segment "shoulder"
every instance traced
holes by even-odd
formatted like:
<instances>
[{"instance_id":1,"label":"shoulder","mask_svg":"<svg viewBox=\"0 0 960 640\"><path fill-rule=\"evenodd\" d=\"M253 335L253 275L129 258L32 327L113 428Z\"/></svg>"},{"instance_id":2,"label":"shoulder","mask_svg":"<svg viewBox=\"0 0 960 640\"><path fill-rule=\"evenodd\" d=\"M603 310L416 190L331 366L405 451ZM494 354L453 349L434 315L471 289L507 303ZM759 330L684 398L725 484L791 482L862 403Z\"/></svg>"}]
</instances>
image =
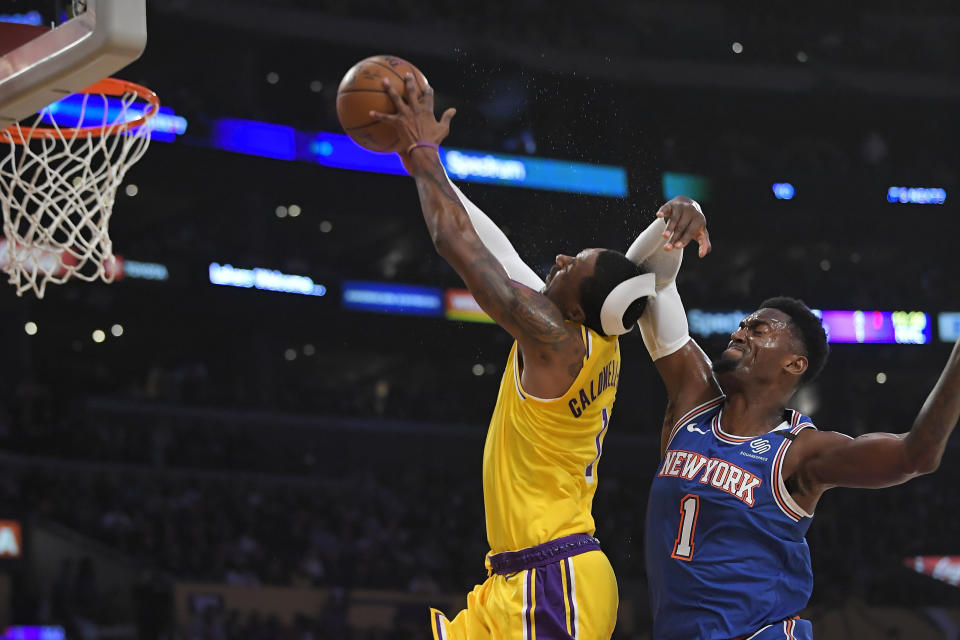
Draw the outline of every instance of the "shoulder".
<instances>
[{"instance_id":1,"label":"shoulder","mask_svg":"<svg viewBox=\"0 0 960 640\"><path fill-rule=\"evenodd\" d=\"M707 423L714 418L721 409L726 396L720 395L689 409L685 412L674 417L670 416L670 422L663 426L669 427L671 436L679 429L685 425L700 425Z\"/></svg>"},{"instance_id":2,"label":"shoulder","mask_svg":"<svg viewBox=\"0 0 960 640\"><path fill-rule=\"evenodd\" d=\"M783 473L785 477L791 476L807 462L834 448L844 446L853 439L848 435L833 431L822 431L814 427L812 422L798 424L805 429L793 429L795 435L791 446L784 461Z\"/></svg>"},{"instance_id":3,"label":"shoulder","mask_svg":"<svg viewBox=\"0 0 960 640\"><path fill-rule=\"evenodd\" d=\"M550 340L544 340L539 337L535 339L530 339L525 336L518 336L517 341L519 348L523 354L525 361L529 361L533 366L536 361L550 367L559 362L568 362L572 359L583 360L587 353L587 348L595 343L589 331L581 325L565 321L557 327Z\"/></svg>"},{"instance_id":4,"label":"shoulder","mask_svg":"<svg viewBox=\"0 0 960 640\"><path fill-rule=\"evenodd\" d=\"M582 326L565 322L565 331L563 339L557 339L546 345L541 342L525 340L521 337L516 338L521 357L523 386L530 393L541 398L555 398L563 395L579 375L586 360L588 338L584 334Z\"/></svg>"},{"instance_id":5,"label":"shoulder","mask_svg":"<svg viewBox=\"0 0 960 640\"><path fill-rule=\"evenodd\" d=\"M674 424L684 415L715 399L723 393L713 374L710 360L696 342L690 339L677 351L667 356L657 359L654 363L667 389L668 397L668 406L666 420L667 424Z\"/></svg>"}]
</instances>

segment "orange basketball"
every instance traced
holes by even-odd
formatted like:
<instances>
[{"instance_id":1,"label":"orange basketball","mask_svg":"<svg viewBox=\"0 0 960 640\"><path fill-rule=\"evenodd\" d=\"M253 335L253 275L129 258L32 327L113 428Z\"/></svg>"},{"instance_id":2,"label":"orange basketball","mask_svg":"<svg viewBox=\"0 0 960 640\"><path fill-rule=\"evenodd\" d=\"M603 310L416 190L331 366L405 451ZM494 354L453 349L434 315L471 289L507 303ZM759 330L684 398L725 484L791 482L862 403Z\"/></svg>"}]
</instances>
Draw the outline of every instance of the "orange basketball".
<instances>
[{"instance_id":1,"label":"orange basketball","mask_svg":"<svg viewBox=\"0 0 960 640\"><path fill-rule=\"evenodd\" d=\"M382 84L382 78L386 76L400 95L405 95L405 75L412 71L421 96L429 86L426 78L414 65L398 57L389 55L379 55L364 59L349 69L339 85L336 106L338 118L345 132L361 146L376 152L396 152L399 139L395 129L390 123L375 122L369 115L370 110L391 114L396 112L394 105Z\"/></svg>"}]
</instances>

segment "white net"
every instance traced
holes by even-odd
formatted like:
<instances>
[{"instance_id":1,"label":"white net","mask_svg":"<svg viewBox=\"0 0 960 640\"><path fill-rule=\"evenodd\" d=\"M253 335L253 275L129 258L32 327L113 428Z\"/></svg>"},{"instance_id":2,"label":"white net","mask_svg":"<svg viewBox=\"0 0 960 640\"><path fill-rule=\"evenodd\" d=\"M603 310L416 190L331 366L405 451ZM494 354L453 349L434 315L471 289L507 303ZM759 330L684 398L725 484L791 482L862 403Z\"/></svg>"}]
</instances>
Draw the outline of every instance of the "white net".
<instances>
[{"instance_id":1,"label":"white net","mask_svg":"<svg viewBox=\"0 0 960 640\"><path fill-rule=\"evenodd\" d=\"M32 125L17 124L0 131L0 143L8 142L8 153L0 153L0 193L5 241L0 249L0 267L6 272L18 295L31 289L41 299L48 283L61 284L71 279L112 281L115 273L111 239L108 232L108 224L117 191L128 169L142 157L150 141L149 125L130 128L130 122L144 115L154 116L157 108L138 101L136 92L128 92L115 99L99 93L82 94L70 121L82 122L83 128L64 128L62 114L49 107L38 115Z\"/></svg>"}]
</instances>

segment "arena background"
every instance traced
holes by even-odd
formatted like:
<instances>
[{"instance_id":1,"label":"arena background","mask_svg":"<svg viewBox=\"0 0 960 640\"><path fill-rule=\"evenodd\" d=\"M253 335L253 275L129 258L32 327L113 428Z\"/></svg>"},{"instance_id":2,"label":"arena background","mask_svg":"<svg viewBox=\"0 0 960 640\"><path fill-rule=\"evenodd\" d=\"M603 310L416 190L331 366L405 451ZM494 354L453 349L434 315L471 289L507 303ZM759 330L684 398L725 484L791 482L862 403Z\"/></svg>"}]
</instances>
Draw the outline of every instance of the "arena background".
<instances>
[{"instance_id":1,"label":"arena background","mask_svg":"<svg viewBox=\"0 0 960 640\"><path fill-rule=\"evenodd\" d=\"M448 1L167 0L148 2L149 43L142 58L117 75L147 85L181 118L129 174L110 221L115 250L127 261L126 276L112 285L75 283L50 288L42 301L0 285L0 540L18 526L20 544L0 558L0 624L10 638L399 639L426 637L427 603L455 612L486 573L480 467L483 438L510 343L507 333L455 307L461 282L431 247L409 177L333 167L344 152L334 107L338 80L355 61L386 52L414 61L436 89L438 108L457 107L447 150L458 150L462 189L508 231L523 257L544 273L556 254L596 245L624 249L667 197L682 192L702 201L716 250L702 261L688 251L679 282L695 337L715 355L738 317L772 294L796 295L818 309L845 311L857 340L890 339L886 344L835 343L825 373L795 402L822 426L851 434L907 430L960 332L957 268L960 15L955 2L618 2L587 4L493 0L468 7ZM809 533L816 587L808 611L818 638L955 639L960 631L960 452L954 437L937 474L883 491L833 490L821 502ZM599 471L596 531L617 572L621 593L617 640L649 639L641 527L666 396L638 334L624 337L620 393ZM314 296L213 284L244 281L256 267L311 278ZM65 3L3 0L0 19L57 20ZM570 162L606 166L596 180L611 196L571 192ZM274 275L274 289L304 283Z\"/></svg>"}]
</instances>

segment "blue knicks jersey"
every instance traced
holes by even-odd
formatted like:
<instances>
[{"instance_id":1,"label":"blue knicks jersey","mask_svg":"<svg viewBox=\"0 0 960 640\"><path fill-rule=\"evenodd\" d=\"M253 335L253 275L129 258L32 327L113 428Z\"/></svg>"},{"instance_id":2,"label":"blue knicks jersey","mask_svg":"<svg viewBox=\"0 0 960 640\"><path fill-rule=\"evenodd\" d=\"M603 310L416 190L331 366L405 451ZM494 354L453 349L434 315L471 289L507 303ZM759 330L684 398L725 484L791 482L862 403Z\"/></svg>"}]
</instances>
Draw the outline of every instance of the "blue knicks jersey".
<instances>
[{"instance_id":1,"label":"blue knicks jersey","mask_svg":"<svg viewBox=\"0 0 960 640\"><path fill-rule=\"evenodd\" d=\"M813 516L803 511L790 496L780 475L785 454L795 434L806 428L815 428L809 418L789 409L785 421L766 435L743 437L726 434L720 427L722 396L691 411L675 425L651 488L646 520L645 552L654 626L653 640L725 640L752 633L798 614L807 605L813 582L809 551L804 537Z\"/></svg>"}]
</instances>

